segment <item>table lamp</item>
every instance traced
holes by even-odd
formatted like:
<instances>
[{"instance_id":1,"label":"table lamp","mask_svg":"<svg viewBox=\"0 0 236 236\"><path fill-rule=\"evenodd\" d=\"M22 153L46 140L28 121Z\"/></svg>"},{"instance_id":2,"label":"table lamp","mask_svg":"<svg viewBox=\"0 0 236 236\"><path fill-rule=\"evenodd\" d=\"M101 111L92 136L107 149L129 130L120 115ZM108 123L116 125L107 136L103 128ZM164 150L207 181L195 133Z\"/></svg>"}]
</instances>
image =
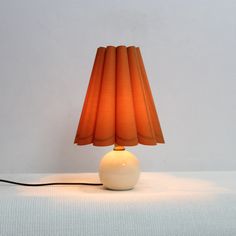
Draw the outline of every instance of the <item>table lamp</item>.
<instances>
[{"instance_id":1,"label":"table lamp","mask_svg":"<svg viewBox=\"0 0 236 236\"><path fill-rule=\"evenodd\" d=\"M131 153L125 150L124 146L134 146L138 144L149 145L155 145L159 143L164 143L164 139L148 81L140 50L138 47L132 46L129 47L123 46L98 47L95 59L80 119L74 143L80 145L92 144L96 146L105 146L114 145L114 149L105 155L100 162L99 172L99 176L102 183L106 188L114 190L125 190L132 189L137 182L140 174L139 163L136 157Z\"/></svg>"}]
</instances>

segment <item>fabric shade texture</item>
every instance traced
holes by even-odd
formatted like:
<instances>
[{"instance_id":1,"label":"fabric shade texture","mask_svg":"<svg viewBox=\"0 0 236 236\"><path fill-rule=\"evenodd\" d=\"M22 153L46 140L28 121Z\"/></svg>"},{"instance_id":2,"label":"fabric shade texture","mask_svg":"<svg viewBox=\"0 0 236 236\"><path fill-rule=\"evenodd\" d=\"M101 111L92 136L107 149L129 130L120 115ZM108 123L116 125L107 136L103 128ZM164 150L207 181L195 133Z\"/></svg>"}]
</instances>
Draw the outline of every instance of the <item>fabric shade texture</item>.
<instances>
[{"instance_id":1,"label":"fabric shade texture","mask_svg":"<svg viewBox=\"0 0 236 236\"><path fill-rule=\"evenodd\" d=\"M123 46L114 47L113 45L105 47L98 47L86 96L83 107L74 143L81 145L92 144L96 146L106 146L116 144L123 146L133 146L138 144L151 145L155 145L159 143L164 143L164 139L152 95L141 54L140 49L134 46L127 47Z\"/></svg>"}]
</instances>

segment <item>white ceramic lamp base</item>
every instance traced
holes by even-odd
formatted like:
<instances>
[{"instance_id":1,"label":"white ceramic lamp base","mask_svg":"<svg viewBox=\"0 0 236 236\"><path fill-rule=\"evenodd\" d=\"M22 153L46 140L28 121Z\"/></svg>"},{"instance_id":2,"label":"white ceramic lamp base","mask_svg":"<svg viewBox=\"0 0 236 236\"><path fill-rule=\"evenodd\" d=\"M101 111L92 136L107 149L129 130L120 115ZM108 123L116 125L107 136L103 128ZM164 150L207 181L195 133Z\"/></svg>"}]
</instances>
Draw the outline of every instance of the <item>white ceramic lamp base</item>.
<instances>
[{"instance_id":1,"label":"white ceramic lamp base","mask_svg":"<svg viewBox=\"0 0 236 236\"><path fill-rule=\"evenodd\" d=\"M133 188L137 182L139 178L140 172L139 163L136 157L131 153L125 150L113 150L105 155L101 161L100 164L99 172L99 176L101 181L104 186L105 187L112 190L128 190Z\"/></svg>"}]
</instances>

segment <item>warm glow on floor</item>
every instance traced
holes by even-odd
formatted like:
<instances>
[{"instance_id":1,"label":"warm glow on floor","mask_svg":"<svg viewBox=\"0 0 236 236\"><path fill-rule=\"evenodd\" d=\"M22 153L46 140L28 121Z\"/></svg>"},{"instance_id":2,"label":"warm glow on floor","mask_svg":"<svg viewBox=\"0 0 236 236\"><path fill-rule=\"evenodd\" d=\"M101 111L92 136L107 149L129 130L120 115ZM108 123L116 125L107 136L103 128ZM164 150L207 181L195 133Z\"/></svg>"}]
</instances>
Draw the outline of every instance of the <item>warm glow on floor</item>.
<instances>
[{"instance_id":1,"label":"warm glow on floor","mask_svg":"<svg viewBox=\"0 0 236 236\"><path fill-rule=\"evenodd\" d=\"M168 173L142 173L139 182L133 190L129 191L112 191L106 190L101 186L59 186L37 187L16 187L17 195L21 195L25 197L43 197L47 198L52 196L56 199L62 199L68 201L75 199L83 198L96 201L106 201L106 199L109 195L109 199L118 203L122 198L122 201L129 201L132 199L132 202L143 201L146 199L149 201L166 201L170 202L178 200L196 200L214 198L215 195L219 193L227 193L228 190L210 181L203 180L196 178L191 178L183 176L179 176L173 173ZM45 175L45 177L36 179L32 182L100 182L97 173L82 173L80 174L67 174ZM126 198L132 194L134 198ZM156 178L153 178L154 174Z\"/></svg>"}]
</instances>

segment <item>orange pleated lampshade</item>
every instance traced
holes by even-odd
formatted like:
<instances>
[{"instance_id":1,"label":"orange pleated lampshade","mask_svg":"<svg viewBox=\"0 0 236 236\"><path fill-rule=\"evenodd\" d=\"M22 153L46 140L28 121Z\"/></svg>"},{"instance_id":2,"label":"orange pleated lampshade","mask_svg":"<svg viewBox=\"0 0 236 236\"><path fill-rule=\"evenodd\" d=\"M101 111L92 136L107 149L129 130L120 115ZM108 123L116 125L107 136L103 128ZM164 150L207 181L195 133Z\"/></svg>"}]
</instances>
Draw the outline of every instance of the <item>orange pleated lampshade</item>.
<instances>
[{"instance_id":1,"label":"orange pleated lampshade","mask_svg":"<svg viewBox=\"0 0 236 236\"><path fill-rule=\"evenodd\" d=\"M138 144L151 145L155 145L159 143L164 143L164 139L148 81L141 53L139 48L132 46L128 47L124 46L108 46L98 48L88 88L75 139L74 143L81 145L92 144L96 146L106 146L114 144L125 146L133 146Z\"/></svg>"}]
</instances>

